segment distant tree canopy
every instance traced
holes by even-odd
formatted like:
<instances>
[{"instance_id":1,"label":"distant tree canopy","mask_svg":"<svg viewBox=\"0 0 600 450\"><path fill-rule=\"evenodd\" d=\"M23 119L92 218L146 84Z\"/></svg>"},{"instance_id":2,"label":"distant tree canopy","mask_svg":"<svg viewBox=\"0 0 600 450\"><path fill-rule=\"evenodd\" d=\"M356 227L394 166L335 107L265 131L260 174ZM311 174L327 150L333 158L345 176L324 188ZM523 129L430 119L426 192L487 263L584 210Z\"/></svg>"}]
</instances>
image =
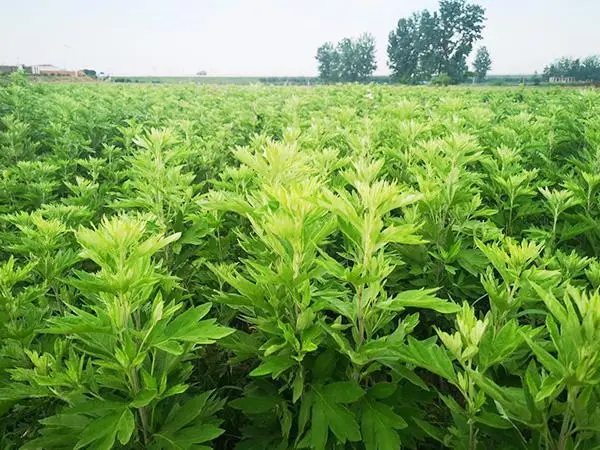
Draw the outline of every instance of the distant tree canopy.
<instances>
[{"instance_id":1,"label":"distant tree canopy","mask_svg":"<svg viewBox=\"0 0 600 450\"><path fill-rule=\"evenodd\" d=\"M97 73L95 70L91 69L83 69L83 73L87 76L91 78L97 78Z\"/></svg>"},{"instance_id":2,"label":"distant tree canopy","mask_svg":"<svg viewBox=\"0 0 600 450\"><path fill-rule=\"evenodd\" d=\"M594 56L590 56L583 59L577 59L566 57L564 57L554 62L545 68L542 75L547 79L551 77L572 77L577 81L600 81L600 55L596 55Z\"/></svg>"},{"instance_id":3,"label":"distant tree canopy","mask_svg":"<svg viewBox=\"0 0 600 450\"><path fill-rule=\"evenodd\" d=\"M478 81L482 81L486 78L487 72L491 69L492 61L488 51L486 47L482 46L477 50L475 58L473 64L473 71Z\"/></svg>"},{"instance_id":4,"label":"distant tree canopy","mask_svg":"<svg viewBox=\"0 0 600 450\"><path fill-rule=\"evenodd\" d=\"M372 75L377 66L375 58L375 41L372 35L366 33L356 38L344 38L334 46L330 41L318 48L316 58L318 62L319 77L322 81L329 82L359 82L368 80Z\"/></svg>"},{"instance_id":5,"label":"distant tree canopy","mask_svg":"<svg viewBox=\"0 0 600 450\"><path fill-rule=\"evenodd\" d=\"M445 74L454 82L461 82L467 71L467 59L473 48L473 44L482 37L486 12L481 6L468 3L464 0L440 0L439 10L432 13L428 10L424 10L409 17L400 19L396 28L390 33L388 43L388 65L392 71L393 76L398 82L415 83Z\"/></svg>"}]
</instances>

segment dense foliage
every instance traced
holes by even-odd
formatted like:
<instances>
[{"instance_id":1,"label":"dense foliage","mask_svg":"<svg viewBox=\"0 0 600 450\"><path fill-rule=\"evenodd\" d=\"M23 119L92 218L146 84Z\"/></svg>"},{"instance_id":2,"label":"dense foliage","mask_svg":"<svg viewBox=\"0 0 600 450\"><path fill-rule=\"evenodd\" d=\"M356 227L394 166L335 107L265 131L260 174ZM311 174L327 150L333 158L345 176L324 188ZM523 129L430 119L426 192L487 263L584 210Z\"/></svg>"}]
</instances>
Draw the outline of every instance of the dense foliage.
<instances>
[{"instance_id":1,"label":"dense foliage","mask_svg":"<svg viewBox=\"0 0 600 450\"><path fill-rule=\"evenodd\" d=\"M485 11L481 6L461 0L439 0L439 11L424 10L399 20L396 28L390 32L387 49L388 57L388 64L394 79L400 82L412 84L438 77L443 74L455 83L462 82L468 70L466 61L472 51L474 43L481 38L485 19Z\"/></svg>"},{"instance_id":2,"label":"dense foliage","mask_svg":"<svg viewBox=\"0 0 600 450\"><path fill-rule=\"evenodd\" d=\"M290 449L507 448L590 449L600 446L600 259L600 97L592 90L428 89L370 86L296 88L211 86L93 85L29 85L16 76L0 92L0 447L25 449L118 448L151 449Z\"/></svg>"},{"instance_id":3,"label":"dense foliage","mask_svg":"<svg viewBox=\"0 0 600 450\"><path fill-rule=\"evenodd\" d=\"M373 36L366 32L357 38L344 38L334 46L331 42L327 42L318 48L317 53L315 57L318 63L319 79L324 82L364 82L370 79L377 68L375 54L375 41Z\"/></svg>"}]
</instances>

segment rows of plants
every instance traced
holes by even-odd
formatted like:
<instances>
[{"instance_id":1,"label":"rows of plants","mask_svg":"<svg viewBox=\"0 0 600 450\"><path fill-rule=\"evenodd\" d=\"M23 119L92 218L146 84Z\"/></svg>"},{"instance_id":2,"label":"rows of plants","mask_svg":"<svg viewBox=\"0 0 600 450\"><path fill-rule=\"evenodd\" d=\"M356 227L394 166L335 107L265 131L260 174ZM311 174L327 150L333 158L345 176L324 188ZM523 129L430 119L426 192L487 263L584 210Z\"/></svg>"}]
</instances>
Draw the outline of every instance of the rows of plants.
<instances>
[{"instance_id":1,"label":"rows of plants","mask_svg":"<svg viewBox=\"0 0 600 450\"><path fill-rule=\"evenodd\" d=\"M447 89L376 86L303 87L28 84L16 75L0 92L0 447L31 449L301 449L591 449L600 447L600 259L600 94L591 90L523 89Z\"/></svg>"}]
</instances>

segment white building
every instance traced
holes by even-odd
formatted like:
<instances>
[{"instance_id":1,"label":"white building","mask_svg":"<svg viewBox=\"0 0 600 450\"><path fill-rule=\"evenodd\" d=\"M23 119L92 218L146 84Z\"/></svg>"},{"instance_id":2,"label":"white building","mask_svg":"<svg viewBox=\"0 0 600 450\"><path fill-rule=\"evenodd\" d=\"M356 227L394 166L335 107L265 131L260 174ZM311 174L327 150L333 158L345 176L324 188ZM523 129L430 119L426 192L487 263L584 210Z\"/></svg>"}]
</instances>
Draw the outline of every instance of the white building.
<instances>
[{"instance_id":1,"label":"white building","mask_svg":"<svg viewBox=\"0 0 600 450\"><path fill-rule=\"evenodd\" d=\"M568 77L560 76L558 77L550 77L549 79L549 83L552 84L572 84L576 81L574 77Z\"/></svg>"}]
</instances>

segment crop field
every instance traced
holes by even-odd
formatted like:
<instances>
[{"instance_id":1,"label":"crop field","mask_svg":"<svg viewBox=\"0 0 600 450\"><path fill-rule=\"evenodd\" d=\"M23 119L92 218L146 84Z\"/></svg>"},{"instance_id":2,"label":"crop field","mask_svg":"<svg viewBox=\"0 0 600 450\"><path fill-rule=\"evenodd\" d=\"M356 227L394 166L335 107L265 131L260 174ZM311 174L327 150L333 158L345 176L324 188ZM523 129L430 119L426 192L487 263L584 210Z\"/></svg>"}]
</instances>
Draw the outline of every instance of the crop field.
<instances>
[{"instance_id":1,"label":"crop field","mask_svg":"<svg viewBox=\"0 0 600 450\"><path fill-rule=\"evenodd\" d=\"M600 443L600 92L589 89L358 86L283 87L200 85L31 84L16 76L0 87L0 449L369 449L598 449Z\"/></svg>"}]
</instances>

